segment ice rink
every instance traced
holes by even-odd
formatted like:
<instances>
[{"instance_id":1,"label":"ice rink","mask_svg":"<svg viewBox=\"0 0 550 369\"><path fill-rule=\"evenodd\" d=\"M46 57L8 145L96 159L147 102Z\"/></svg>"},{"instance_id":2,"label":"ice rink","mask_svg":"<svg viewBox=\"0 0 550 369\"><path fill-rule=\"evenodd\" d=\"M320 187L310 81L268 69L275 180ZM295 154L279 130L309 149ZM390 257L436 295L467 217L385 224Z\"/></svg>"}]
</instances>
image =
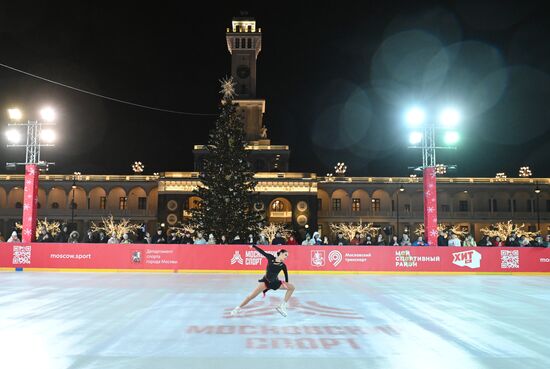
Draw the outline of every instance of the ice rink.
<instances>
[{"instance_id":1,"label":"ice rink","mask_svg":"<svg viewBox=\"0 0 550 369\"><path fill-rule=\"evenodd\" d=\"M255 286L262 274L49 273L37 272L0 272L0 368L87 369L255 368L408 368L497 368L550 368L550 277L497 275L446 276L428 275L289 275L297 289L285 319L273 309L284 295L282 291L270 291L265 299L259 297L236 318L228 314Z\"/></svg>"}]
</instances>

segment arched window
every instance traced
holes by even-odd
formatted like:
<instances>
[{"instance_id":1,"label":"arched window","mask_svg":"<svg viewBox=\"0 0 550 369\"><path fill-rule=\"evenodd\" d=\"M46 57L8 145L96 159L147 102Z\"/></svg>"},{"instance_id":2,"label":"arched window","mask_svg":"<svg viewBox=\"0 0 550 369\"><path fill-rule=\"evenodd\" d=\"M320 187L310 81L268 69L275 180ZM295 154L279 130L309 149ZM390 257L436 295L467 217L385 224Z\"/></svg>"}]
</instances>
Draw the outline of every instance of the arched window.
<instances>
[{"instance_id":1,"label":"arched window","mask_svg":"<svg viewBox=\"0 0 550 369\"><path fill-rule=\"evenodd\" d=\"M284 203L281 201L277 200L273 202L271 206L273 211L284 211L285 209Z\"/></svg>"}]
</instances>

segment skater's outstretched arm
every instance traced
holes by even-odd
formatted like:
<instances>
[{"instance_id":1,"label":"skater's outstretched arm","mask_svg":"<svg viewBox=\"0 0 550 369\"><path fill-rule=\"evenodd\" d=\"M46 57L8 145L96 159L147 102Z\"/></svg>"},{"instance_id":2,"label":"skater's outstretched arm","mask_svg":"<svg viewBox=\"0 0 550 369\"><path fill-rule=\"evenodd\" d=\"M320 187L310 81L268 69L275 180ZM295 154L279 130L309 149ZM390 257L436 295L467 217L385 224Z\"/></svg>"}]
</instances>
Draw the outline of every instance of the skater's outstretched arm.
<instances>
[{"instance_id":1,"label":"skater's outstretched arm","mask_svg":"<svg viewBox=\"0 0 550 369\"><path fill-rule=\"evenodd\" d=\"M263 250L255 245L252 245L253 249L254 248L261 254L268 259L273 259L276 258L272 255L268 253L267 253Z\"/></svg>"}]
</instances>

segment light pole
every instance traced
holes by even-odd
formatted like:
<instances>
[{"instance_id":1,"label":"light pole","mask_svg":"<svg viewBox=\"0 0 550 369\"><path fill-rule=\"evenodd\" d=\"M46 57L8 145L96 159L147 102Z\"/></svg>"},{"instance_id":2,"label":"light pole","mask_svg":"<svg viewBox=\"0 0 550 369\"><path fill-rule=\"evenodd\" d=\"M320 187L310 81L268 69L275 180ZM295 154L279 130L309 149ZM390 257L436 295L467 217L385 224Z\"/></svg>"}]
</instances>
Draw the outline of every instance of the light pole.
<instances>
[{"instance_id":1,"label":"light pole","mask_svg":"<svg viewBox=\"0 0 550 369\"><path fill-rule=\"evenodd\" d=\"M23 213L23 225L22 242L32 242L35 236L37 216L38 188L38 184L40 168L46 169L50 163L40 160L40 151L42 147L52 146L55 139L55 133L49 126L55 125L54 121L56 116L55 111L51 108L47 107L40 110L40 115L44 122L29 120L25 123L18 122L24 117L20 109L15 108L7 109L11 123L7 126L15 127L6 132L6 136L11 143L6 146L11 147L24 147L26 151L25 163L6 163L7 168L14 168L18 165L25 165L25 171L24 198ZM21 127L26 127L27 132L25 144L20 144L21 136L19 129Z\"/></svg>"},{"instance_id":2,"label":"light pole","mask_svg":"<svg viewBox=\"0 0 550 369\"><path fill-rule=\"evenodd\" d=\"M540 212L539 201L541 190L537 181L536 187L534 191L536 194L536 203L537 221L537 232L540 233Z\"/></svg>"},{"instance_id":3,"label":"light pole","mask_svg":"<svg viewBox=\"0 0 550 369\"><path fill-rule=\"evenodd\" d=\"M436 149L455 149L452 145L458 142L459 138L458 133L452 129L461 121L460 113L454 108L444 108L439 115L438 124L436 124L435 119L427 119L427 115L423 109L419 107L414 107L407 111L405 118L408 124L412 127L418 129L410 133L410 138L411 148L417 148L422 149L422 166L416 169L423 171L424 213L425 234L429 245L437 245L437 199L436 176ZM435 134L436 128L442 128L447 130L444 134L444 141L448 146L436 146Z\"/></svg>"},{"instance_id":4,"label":"light pole","mask_svg":"<svg viewBox=\"0 0 550 369\"><path fill-rule=\"evenodd\" d=\"M399 239L399 193L404 191L405 190L403 185L402 184L396 194L396 207L397 205L396 212L396 235Z\"/></svg>"}]
</instances>

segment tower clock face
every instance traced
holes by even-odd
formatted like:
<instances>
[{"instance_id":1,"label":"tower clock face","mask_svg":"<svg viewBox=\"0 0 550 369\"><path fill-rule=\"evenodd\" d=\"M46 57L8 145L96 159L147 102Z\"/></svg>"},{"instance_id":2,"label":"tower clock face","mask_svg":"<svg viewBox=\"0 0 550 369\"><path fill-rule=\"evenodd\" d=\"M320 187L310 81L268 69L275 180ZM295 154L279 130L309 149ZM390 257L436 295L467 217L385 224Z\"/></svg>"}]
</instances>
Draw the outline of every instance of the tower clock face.
<instances>
[{"instance_id":1,"label":"tower clock face","mask_svg":"<svg viewBox=\"0 0 550 369\"><path fill-rule=\"evenodd\" d=\"M248 66L244 65L241 65L237 67L237 74L239 78L244 79L248 78L250 74L250 70Z\"/></svg>"}]
</instances>

